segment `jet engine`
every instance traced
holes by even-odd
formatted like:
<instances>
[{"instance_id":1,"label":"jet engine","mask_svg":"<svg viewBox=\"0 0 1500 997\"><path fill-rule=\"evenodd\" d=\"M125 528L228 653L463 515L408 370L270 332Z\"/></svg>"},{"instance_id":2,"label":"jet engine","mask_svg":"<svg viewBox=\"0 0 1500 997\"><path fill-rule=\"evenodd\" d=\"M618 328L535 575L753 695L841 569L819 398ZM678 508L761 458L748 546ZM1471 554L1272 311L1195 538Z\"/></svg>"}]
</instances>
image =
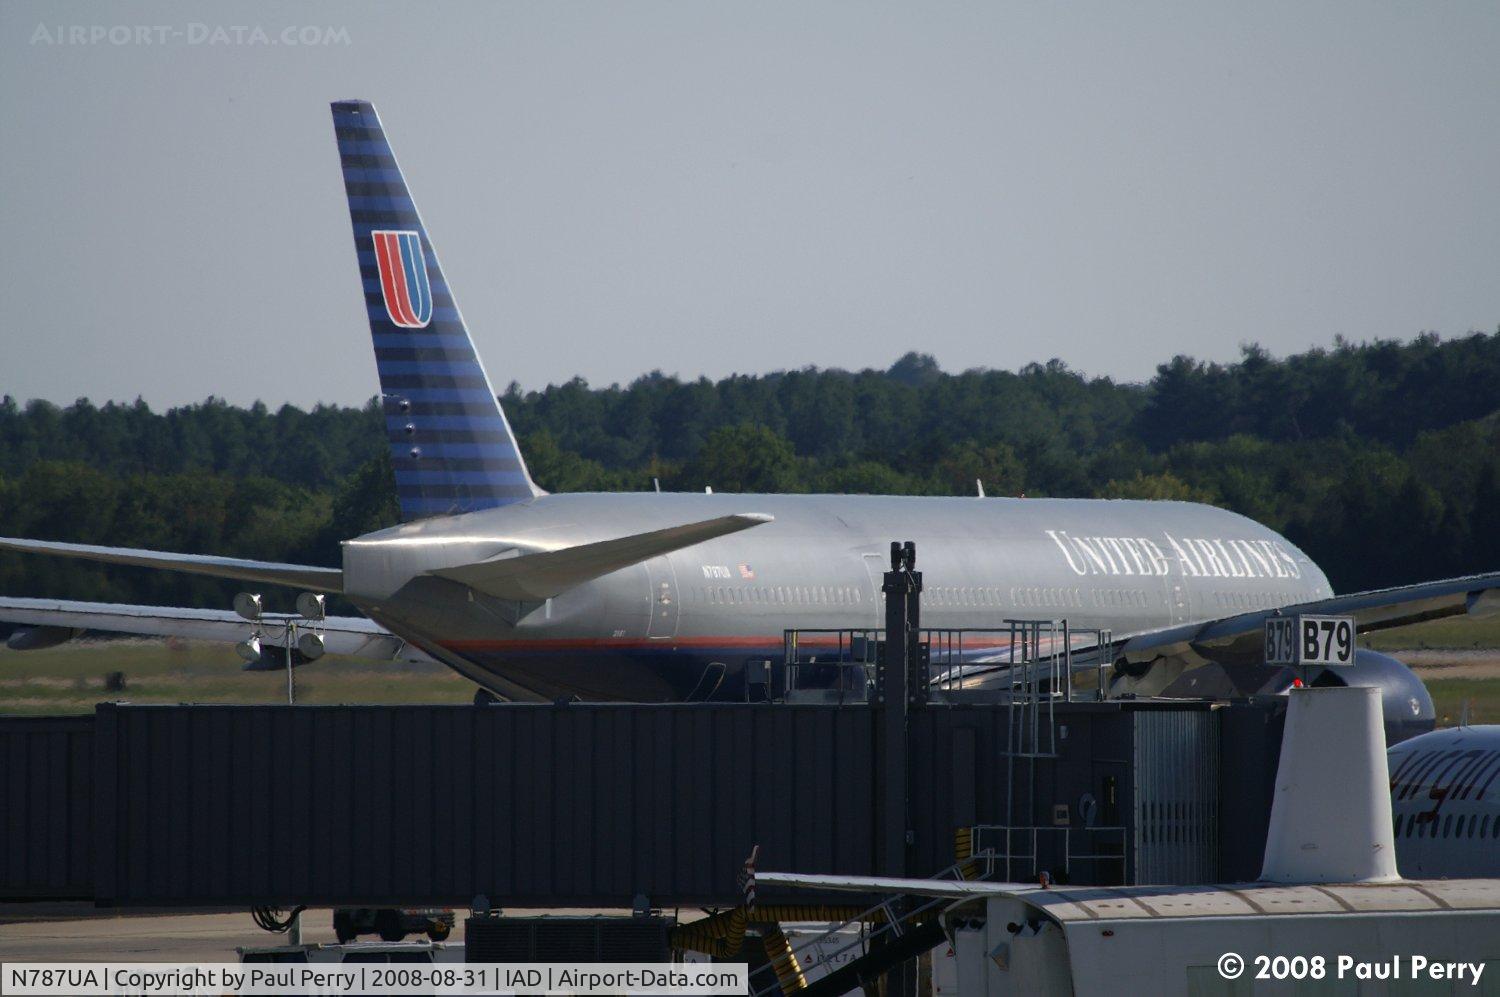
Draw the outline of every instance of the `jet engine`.
<instances>
[{"instance_id":1,"label":"jet engine","mask_svg":"<svg viewBox=\"0 0 1500 997\"><path fill-rule=\"evenodd\" d=\"M1341 686L1374 687L1381 689L1386 740L1388 747L1434 729L1436 725L1435 709L1430 695L1420 679L1411 668L1392 656L1362 648L1355 651L1353 665L1334 668L1323 667L1310 677L1310 685L1317 687Z\"/></svg>"},{"instance_id":2,"label":"jet engine","mask_svg":"<svg viewBox=\"0 0 1500 997\"><path fill-rule=\"evenodd\" d=\"M6 645L9 649L19 651L44 649L60 645L82 634L84 630L72 628L53 626L18 627L6 640Z\"/></svg>"},{"instance_id":3,"label":"jet engine","mask_svg":"<svg viewBox=\"0 0 1500 997\"><path fill-rule=\"evenodd\" d=\"M1317 687L1339 686L1378 687L1381 691L1385 732L1388 747L1435 728L1435 712L1430 695L1418 676L1406 664L1391 656L1368 649L1356 648L1352 665L1335 667L1318 666L1309 668L1306 677L1309 684ZM1262 695L1282 695L1304 676L1300 668L1262 664L1210 662L1198 667L1184 670L1157 694L1169 698L1232 698Z\"/></svg>"}]
</instances>

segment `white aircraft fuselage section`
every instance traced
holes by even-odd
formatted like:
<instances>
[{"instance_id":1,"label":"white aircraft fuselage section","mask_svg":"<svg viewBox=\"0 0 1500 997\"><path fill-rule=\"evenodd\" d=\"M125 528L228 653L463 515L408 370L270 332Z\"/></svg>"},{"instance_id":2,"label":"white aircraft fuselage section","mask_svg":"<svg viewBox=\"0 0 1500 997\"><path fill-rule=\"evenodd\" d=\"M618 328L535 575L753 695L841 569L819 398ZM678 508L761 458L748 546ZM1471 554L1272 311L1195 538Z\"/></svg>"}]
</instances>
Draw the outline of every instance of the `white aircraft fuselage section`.
<instances>
[{"instance_id":1,"label":"white aircraft fuselage section","mask_svg":"<svg viewBox=\"0 0 1500 997\"><path fill-rule=\"evenodd\" d=\"M939 628L995 628L1008 618L1066 618L1077 627L1107 627L1118 635L1319 599L1333 594L1322 571L1286 538L1236 513L1192 503L1107 500L665 493L551 495L457 517L417 521L350 541L344 548L345 592L367 613L395 632L473 676L488 675L543 696L568 693L676 699L700 688L706 668L724 673L718 692L732 692L746 660L780 659L784 628L877 628L884 624L879 592L891 540L913 540L924 577L923 626ZM496 599L425 573L464 564L571 547L737 513L769 514L774 521L646 560L535 602Z\"/></svg>"},{"instance_id":2,"label":"white aircraft fuselage section","mask_svg":"<svg viewBox=\"0 0 1500 997\"><path fill-rule=\"evenodd\" d=\"M1398 744L1388 751L1396 850L1401 874L1410 877L1500 877L1500 724L1437 729Z\"/></svg>"}]
</instances>

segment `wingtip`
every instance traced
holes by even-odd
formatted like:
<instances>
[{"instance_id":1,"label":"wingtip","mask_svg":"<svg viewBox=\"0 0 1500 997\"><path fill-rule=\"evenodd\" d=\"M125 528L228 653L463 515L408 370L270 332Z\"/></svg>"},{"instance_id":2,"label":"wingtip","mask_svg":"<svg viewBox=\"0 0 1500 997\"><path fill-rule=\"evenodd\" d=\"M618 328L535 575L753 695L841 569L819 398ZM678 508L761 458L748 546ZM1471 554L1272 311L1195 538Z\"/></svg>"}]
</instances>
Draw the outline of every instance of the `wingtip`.
<instances>
[{"instance_id":1,"label":"wingtip","mask_svg":"<svg viewBox=\"0 0 1500 997\"><path fill-rule=\"evenodd\" d=\"M763 524L773 522L775 519L774 515L762 513L738 513L735 517L751 524Z\"/></svg>"}]
</instances>

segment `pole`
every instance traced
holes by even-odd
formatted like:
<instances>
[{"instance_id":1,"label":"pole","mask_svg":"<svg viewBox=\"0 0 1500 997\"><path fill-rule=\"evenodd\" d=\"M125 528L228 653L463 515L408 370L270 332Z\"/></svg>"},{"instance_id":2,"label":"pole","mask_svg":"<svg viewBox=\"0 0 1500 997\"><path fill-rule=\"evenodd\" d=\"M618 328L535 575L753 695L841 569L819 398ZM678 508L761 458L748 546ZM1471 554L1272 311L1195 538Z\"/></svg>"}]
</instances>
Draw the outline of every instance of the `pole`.
<instances>
[{"instance_id":1,"label":"pole","mask_svg":"<svg viewBox=\"0 0 1500 997\"><path fill-rule=\"evenodd\" d=\"M295 620L288 619L286 623L285 631L286 653L287 696L289 705L295 705L293 669L293 646L295 642L296 630Z\"/></svg>"},{"instance_id":2,"label":"pole","mask_svg":"<svg viewBox=\"0 0 1500 997\"><path fill-rule=\"evenodd\" d=\"M879 746L880 775L879 779L880 839L879 863L882 876L902 877L907 874L908 788L907 730L909 709L912 699L913 631L911 617L913 575L906 551L899 542L891 542L891 570L885 574L882 589L886 598L884 650L877 673L877 690L880 712L876 727Z\"/></svg>"},{"instance_id":3,"label":"pole","mask_svg":"<svg viewBox=\"0 0 1500 997\"><path fill-rule=\"evenodd\" d=\"M1069 620L1065 617L1062 621L1063 641L1063 677L1065 701L1071 703L1073 699L1072 683L1071 634Z\"/></svg>"},{"instance_id":4,"label":"pole","mask_svg":"<svg viewBox=\"0 0 1500 997\"><path fill-rule=\"evenodd\" d=\"M891 570L884 575L882 590L886 599L885 647L877 673L877 693L880 711L875 727L878 749L876 757L880 767L877 783L878 846L877 859L882 875L900 877L908 875L911 840L908 725L911 708L927 701L926 672L920 657L920 610L921 574L915 570L915 548L913 542L891 543ZM887 997L905 997L916 993L916 961L908 960L887 972L886 989Z\"/></svg>"}]
</instances>

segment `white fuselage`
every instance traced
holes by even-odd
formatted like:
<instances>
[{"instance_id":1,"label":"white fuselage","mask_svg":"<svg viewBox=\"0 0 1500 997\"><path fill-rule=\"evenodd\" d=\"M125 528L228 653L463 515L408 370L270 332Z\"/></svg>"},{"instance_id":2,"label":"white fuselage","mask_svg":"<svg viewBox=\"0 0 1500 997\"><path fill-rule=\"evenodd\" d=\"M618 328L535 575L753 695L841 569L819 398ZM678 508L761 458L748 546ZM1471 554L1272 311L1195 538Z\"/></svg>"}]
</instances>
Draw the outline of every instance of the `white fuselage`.
<instances>
[{"instance_id":1,"label":"white fuselage","mask_svg":"<svg viewBox=\"0 0 1500 997\"><path fill-rule=\"evenodd\" d=\"M1411 878L1467 878L1500 876L1500 725L1439 729L1403 742L1388 751L1398 864L1402 875Z\"/></svg>"},{"instance_id":2,"label":"white fuselage","mask_svg":"<svg viewBox=\"0 0 1500 997\"><path fill-rule=\"evenodd\" d=\"M737 696L735 683L748 662L779 658L787 628L870 628L883 626L880 589L892 541L914 541L924 579L922 625L937 628L994 628L1007 618L1068 619L1075 626L1108 628L1117 636L1326 598L1332 594L1327 579L1307 555L1279 534L1238 514L1197 503L1115 500L631 493L553 495L457 517L417 521L348 542L344 549L345 592L373 619L482 684L589 698L676 699L703 688L708 674L721 695ZM735 513L774 516L766 524L703 542L615 571L536 604L497 602L429 574L444 567L600 541Z\"/></svg>"}]
</instances>

